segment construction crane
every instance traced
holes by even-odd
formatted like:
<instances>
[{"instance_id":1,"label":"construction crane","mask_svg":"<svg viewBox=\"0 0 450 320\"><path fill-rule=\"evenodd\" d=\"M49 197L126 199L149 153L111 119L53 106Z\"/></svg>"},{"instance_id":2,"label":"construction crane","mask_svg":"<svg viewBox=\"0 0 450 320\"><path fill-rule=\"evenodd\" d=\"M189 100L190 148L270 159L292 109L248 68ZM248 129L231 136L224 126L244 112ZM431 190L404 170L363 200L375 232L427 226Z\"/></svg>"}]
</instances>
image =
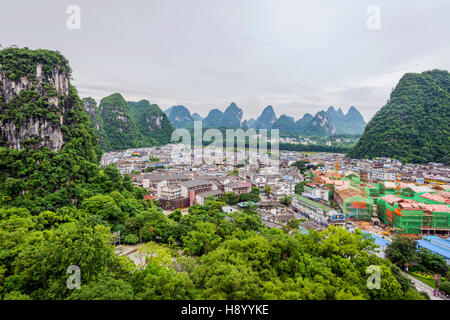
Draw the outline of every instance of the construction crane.
<instances>
[{"instance_id":1,"label":"construction crane","mask_svg":"<svg viewBox=\"0 0 450 320\"><path fill-rule=\"evenodd\" d=\"M398 173L396 185L396 195L399 196L400 194L400 180L401 182L400 178L401 174L399 173Z\"/></svg>"},{"instance_id":2,"label":"construction crane","mask_svg":"<svg viewBox=\"0 0 450 320\"><path fill-rule=\"evenodd\" d=\"M336 163L335 161L335 171L336 169L335 176L335 180L338 180L338 176L339 164L337 156L335 158Z\"/></svg>"}]
</instances>

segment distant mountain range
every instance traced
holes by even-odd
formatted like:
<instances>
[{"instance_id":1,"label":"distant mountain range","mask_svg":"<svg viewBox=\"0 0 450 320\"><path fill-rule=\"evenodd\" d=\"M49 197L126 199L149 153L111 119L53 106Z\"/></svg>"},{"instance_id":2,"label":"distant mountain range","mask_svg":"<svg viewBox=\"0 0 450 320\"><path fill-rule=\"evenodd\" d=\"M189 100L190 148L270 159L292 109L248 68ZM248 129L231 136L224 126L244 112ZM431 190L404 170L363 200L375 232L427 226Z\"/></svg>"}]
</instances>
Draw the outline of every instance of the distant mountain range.
<instances>
[{"instance_id":1,"label":"distant mountain range","mask_svg":"<svg viewBox=\"0 0 450 320\"><path fill-rule=\"evenodd\" d=\"M293 117L282 115L278 118L272 106L268 105L257 119L243 120L243 110L233 102L223 112L216 108L211 110L204 119L197 113L191 113L185 106L179 105L171 107L163 112L156 104L152 104L147 100L142 100L135 102L125 100L120 93L114 93L102 99L97 107L96 101L89 97L83 99L83 106L90 119L90 125L98 138L99 146L103 151L120 150L131 148L146 147L170 143L171 135L175 128L193 128L194 122L201 119L203 128L279 129L280 133L293 134L316 135L361 134L366 124L361 115L355 107L351 107L345 116L341 109L336 110L330 106L327 111L320 111L314 116L308 113L296 122Z\"/></svg>"},{"instance_id":2,"label":"distant mountain range","mask_svg":"<svg viewBox=\"0 0 450 320\"><path fill-rule=\"evenodd\" d=\"M191 115L190 111L184 106L174 106L164 111L175 128L192 128L194 121L201 120L203 128L232 128L277 129L282 133L312 135L318 135L361 134L364 130L366 124L360 112L352 105L345 115L340 107L337 111L333 106L329 107L327 111L318 111L315 116L308 113L296 121L292 116L282 115L277 118L274 108L270 105L265 108L257 119L243 120L243 111L233 101L224 112L218 109L212 109L204 119L196 113Z\"/></svg>"}]
</instances>

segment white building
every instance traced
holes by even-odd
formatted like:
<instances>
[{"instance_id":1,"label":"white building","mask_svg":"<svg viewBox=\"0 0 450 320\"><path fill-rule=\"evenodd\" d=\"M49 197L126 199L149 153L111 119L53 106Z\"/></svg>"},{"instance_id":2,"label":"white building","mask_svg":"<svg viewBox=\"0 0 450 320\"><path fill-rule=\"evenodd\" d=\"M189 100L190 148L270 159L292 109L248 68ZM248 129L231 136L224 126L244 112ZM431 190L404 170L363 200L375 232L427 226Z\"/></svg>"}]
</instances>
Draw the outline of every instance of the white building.
<instances>
[{"instance_id":1,"label":"white building","mask_svg":"<svg viewBox=\"0 0 450 320\"><path fill-rule=\"evenodd\" d=\"M291 205L294 209L314 222L322 225L326 226L330 224L339 225L343 225L345 220L344 215L333 208L312 200L305 197L294 194L293 196Z\"/></svg>"}]
</instances>

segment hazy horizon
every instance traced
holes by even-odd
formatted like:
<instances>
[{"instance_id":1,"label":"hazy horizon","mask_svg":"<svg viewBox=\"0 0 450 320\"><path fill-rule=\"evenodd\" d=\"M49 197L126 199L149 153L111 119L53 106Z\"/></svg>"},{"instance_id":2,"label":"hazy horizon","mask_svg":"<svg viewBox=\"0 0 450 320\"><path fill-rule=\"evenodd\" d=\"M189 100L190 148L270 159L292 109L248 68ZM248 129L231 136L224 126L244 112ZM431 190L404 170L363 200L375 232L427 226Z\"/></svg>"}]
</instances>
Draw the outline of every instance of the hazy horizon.
<instances>
[{"instance_id":1,"label":"hazy horizon","mask_svg":"<svg viewBox=\"0 0 450 320\"><path fill-rule=\"evenodd\" d=\"M174 105L184 105L192 112L205 117L212 108L223 110L233 101L244 111L243 119L257 118L267 105L272 105L278 117L285 113L297 120L307 113L313 114L332 106L346 113L350 106L355 106L367 122L387 101L390 93L404 73L421 72L432 69L450 70L450 44L448 40L450 2L443 0L419 1L360 1L356 4L349 1L322 1L318 3L300 3L296 0L268 1L264 0L220 1L216 0L168 1L134 1L133 4L116 1L57 1L44 0L5 2L0 4L0 43L3 47L12 46L58 50L68 59L73 70L73 81L81 97L91 96L97 101L114 92L120 92L128 102L146 99L165 110ZM70 30L66 25L69 15L66 11L69 5L77 5L81 11L81 29ZM366 22L371 15L367 10L373 4L380 9L380 29L369 29Z\"/></svg>"}]
</instances>

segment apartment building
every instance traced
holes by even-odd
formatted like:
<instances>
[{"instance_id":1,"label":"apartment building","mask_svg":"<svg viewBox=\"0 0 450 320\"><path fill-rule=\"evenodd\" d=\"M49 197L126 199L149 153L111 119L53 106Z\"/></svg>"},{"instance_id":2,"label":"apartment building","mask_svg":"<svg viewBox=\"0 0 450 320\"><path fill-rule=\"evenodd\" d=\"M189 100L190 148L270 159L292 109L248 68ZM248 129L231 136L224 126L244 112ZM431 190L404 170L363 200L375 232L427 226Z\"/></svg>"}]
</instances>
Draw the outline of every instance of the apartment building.
<instances>
[{"instance_id":1,"label":"apartment building","mask_svg":"<svg viewBox=\"0 0 450 320\"><path fill-rule=\"evenodd\" d=\"M324 204L319 202L314 201L305 197L295 194L293 196L291 205L294 210L305 216L314 222L324 226L327 226L331 224L336 225L343 225L345 221L344 215L335 209Z\"/></svg>"},{"instance_id":2,"label":"apartment building","mask_svg":"<svg viewBox=\"0 0 450 320\"><path fill-rule=\"evenodd\" d=\"M237 194L250 193L251 189L251 184L248 182L233 182L226 185L225 184L224 191L227 192L232 192Z\"/></svg>"},{"instance_id":3,"label":"apartment building","mask_svg":"<svg viewBox=\"0 0 450 320\"><path fill-rule=\"evenodd\" d=\"M181 196L184 198L189 198L190 200L190 205L196 204L195 203L196 199L196 195L207 191L211 191L212 189L212 183L206 180L192 180L188 181L184 181L180 183L181 189Z\"/></svg>"}]
</instances>

